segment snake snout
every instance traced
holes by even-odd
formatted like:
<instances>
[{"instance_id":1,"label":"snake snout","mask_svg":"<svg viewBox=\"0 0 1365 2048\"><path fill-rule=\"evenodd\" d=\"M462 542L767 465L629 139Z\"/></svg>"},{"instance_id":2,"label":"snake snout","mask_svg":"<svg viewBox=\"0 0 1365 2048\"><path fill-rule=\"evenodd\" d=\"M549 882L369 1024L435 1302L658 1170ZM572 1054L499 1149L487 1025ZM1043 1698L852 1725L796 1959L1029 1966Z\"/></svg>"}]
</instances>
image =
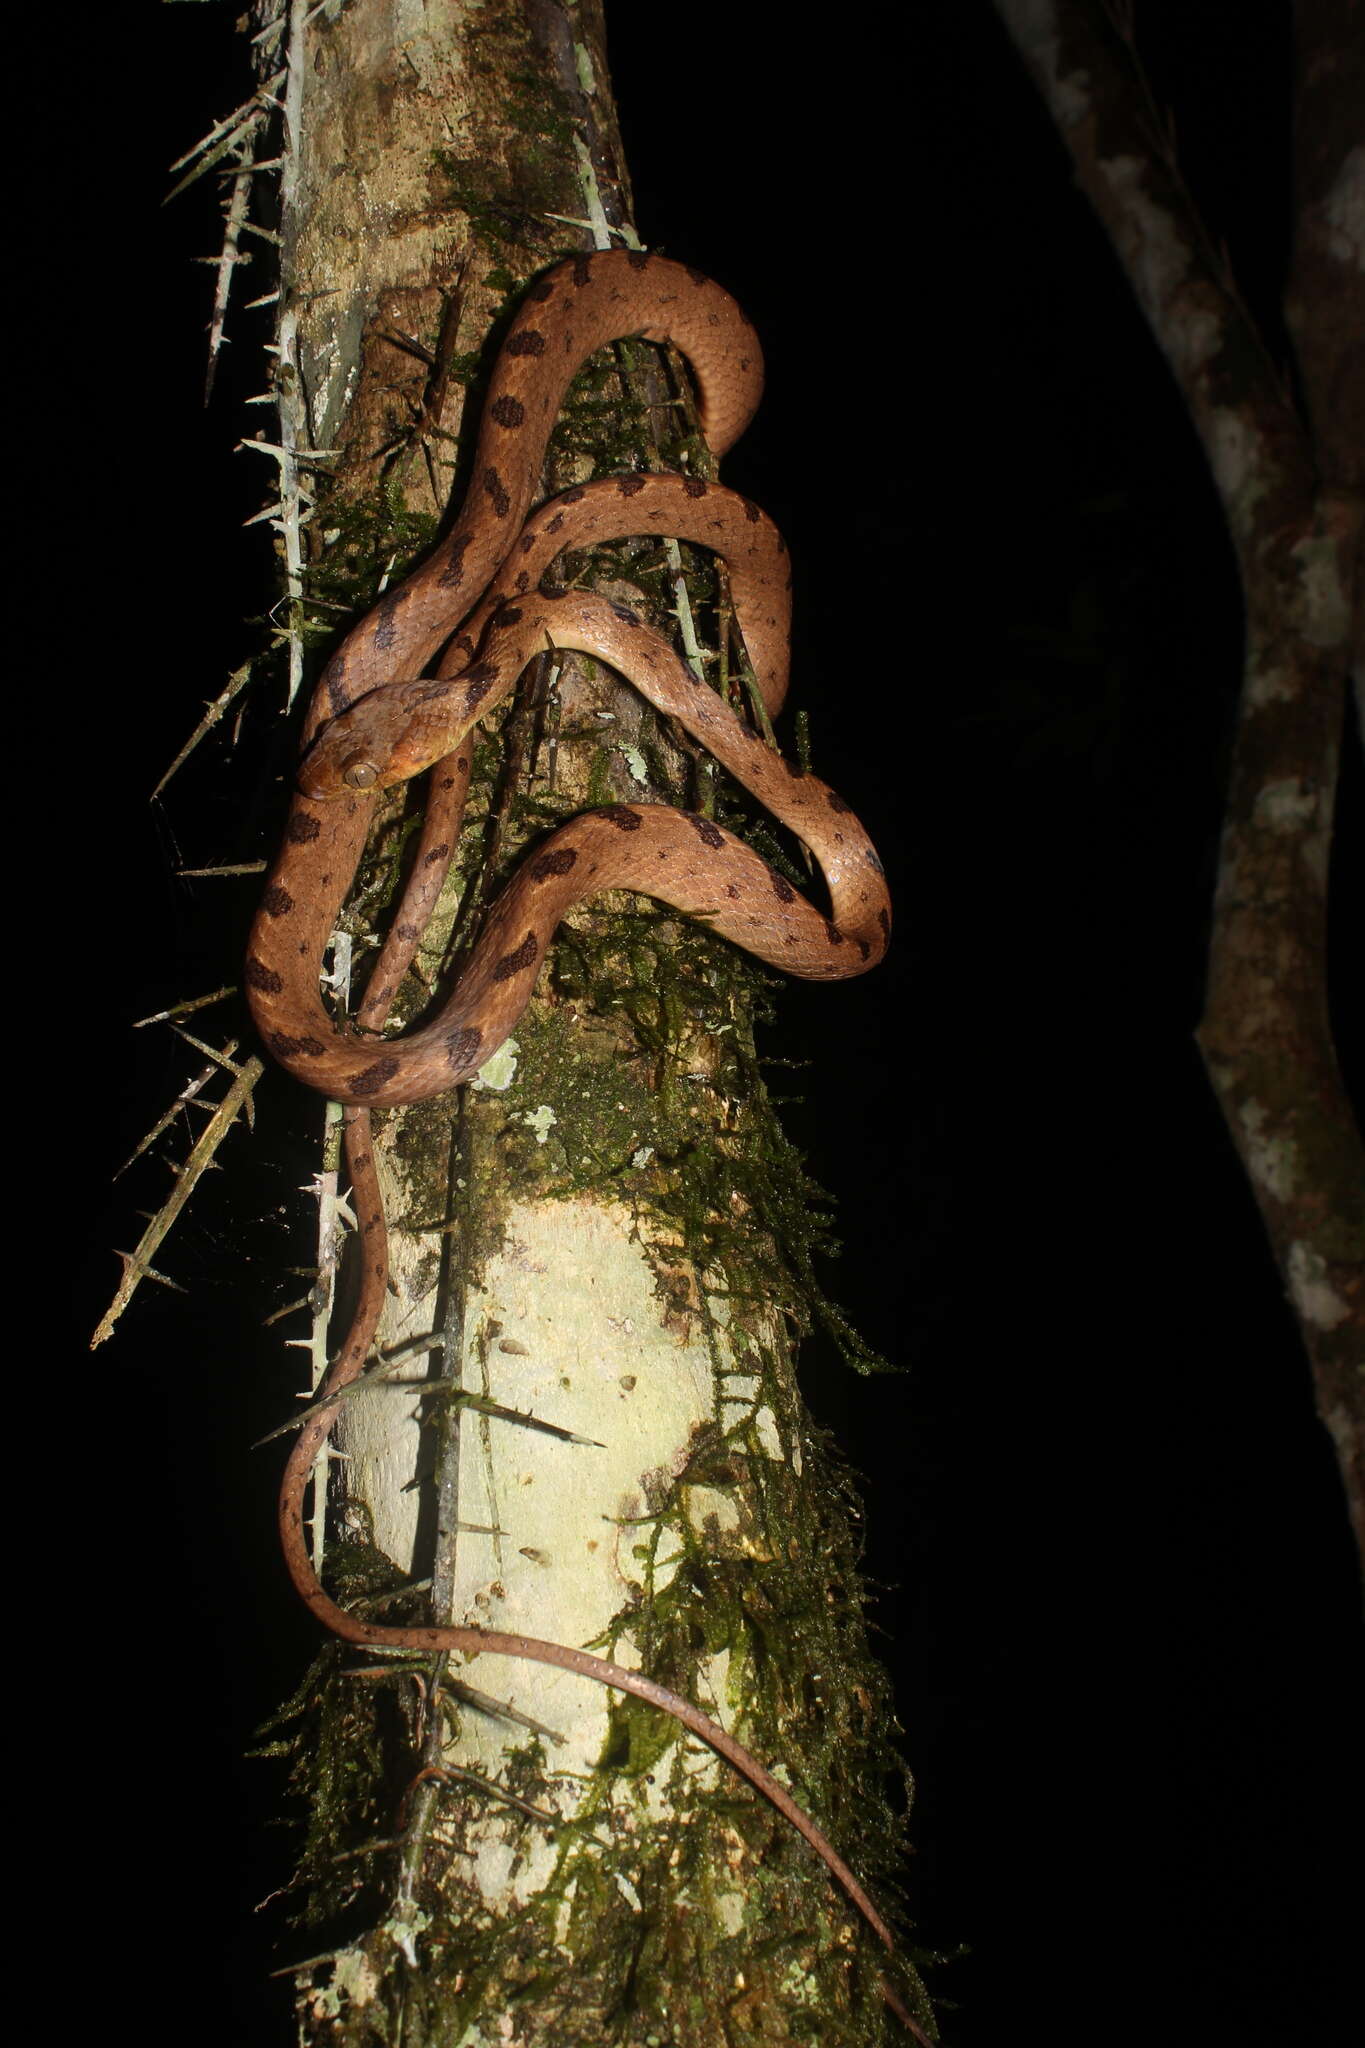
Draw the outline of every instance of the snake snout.
<instances>
[{"instance_id":1,"label":"snake snout","mask_svg":"<svg viewBox=\"0 0 1365 2048\"><path fill-rule=\"evenodd\" d=\"M370 749L354 749L339 757L335 735L325 735L300 764L298 779L299 788L305 796L316 801L332 800L348 789L363 792L374 789L382 780L382 769Z\"/></svg>"}]
</instances>

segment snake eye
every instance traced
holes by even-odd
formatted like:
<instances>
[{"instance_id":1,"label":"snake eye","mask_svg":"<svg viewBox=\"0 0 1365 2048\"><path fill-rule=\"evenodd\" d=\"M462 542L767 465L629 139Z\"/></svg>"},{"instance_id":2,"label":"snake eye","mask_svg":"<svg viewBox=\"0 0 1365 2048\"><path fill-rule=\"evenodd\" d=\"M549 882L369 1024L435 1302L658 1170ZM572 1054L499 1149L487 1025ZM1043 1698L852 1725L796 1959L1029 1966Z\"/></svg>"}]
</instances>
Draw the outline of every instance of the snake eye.
<instances>
[{"instance_id":1,"label":"snake eye","mask_svg":"<svg viewBox=\"0 0 1365 2048\"><path fill-rule=\"evenodd\" d=\"M357 754L346 759L342 769L342 779L350 787L362 790L372 787L378 780L380 771L376 764L365 755Z\"/></svg>"}]
</instances>

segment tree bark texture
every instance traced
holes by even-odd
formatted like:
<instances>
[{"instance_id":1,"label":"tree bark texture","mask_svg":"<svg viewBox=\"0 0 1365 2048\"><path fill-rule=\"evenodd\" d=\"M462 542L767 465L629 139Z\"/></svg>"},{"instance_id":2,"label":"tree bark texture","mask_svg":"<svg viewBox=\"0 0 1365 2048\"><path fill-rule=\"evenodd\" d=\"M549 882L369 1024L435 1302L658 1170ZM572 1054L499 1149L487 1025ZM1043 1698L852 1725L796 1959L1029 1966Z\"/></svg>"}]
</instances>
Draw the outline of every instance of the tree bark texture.
<instances>
[{"instance_id":1,"label":"tree bark texture","mask_svg":"<svg viewBox=\"0 0 1365 2048\"><path fill-rule=\"evenodd\" d=\"M467 1620L600 1650L693 1697L775 1768L874 1888L883 1887L903 1846L885 1782L896 1771L885 1683L866 1646L852 1489L800 1407L793 1344L824 1304L810 1267L825 1221L767 1102L752 1030L772 981L700 927L635 898L580 906L515 1036L467 1091L376 1117L376 1150L390 1226L392 1282L380 1353L410 1348L400 1383L348 1403L331 1472L326 1576L376 1620ZM484 1656L470 1667L407 1657L370 1665L329 1644L276 1727L304 1834L291 1895L308 1964L297 1973L301 2039L333 2043L824 2041L889 2039L876 1954L802 1841L664 1716L561 1671ZM286 113L281 234L282 556L291 584L291 674L405 573L465 489L459 456L503 322L526 282L556 257L628 226L630 210L595 3L407 6L376 0L307 12L269 4L260 63ZM395 1010L410 1022L529 841L582 805L650 796L744 822L702 758L610 675L581 660L550 672L547 657L479 739L470 814L450 885ZM629 342L602 353L575 386L550 452L546 493L615 469L673 464L688 441L685 384L660 350ZM346 918L358 972L395 898L415 823L415 798L400 789L381 815ZM559 566L666 619L679 600L673 564L653 540ZM723 620L725 595L708 557L683 550L683 586L696 617ZM345 1260L332 1339L346 1318Z\"/></svg>"},{"instance_id":2,"label":"tree bark texture","mask_svg":"<svg viewBox=\"0 0 1365 2048\"><path fill-rule=\"evenodd\" d=\"M1286 313L1295 363L1282 368L1241 300L1224 254L1210 243L1181 174L1173 137L1153 101L1134 45L1132 9L1084 0L997 0L998 9L1047 106L1181 392L1214 478L1239 567L1246 622L1243 684L1228 785L1199 1049L1264 1222L1312 1364L1318 1413L1331 1435L1360 1552L1365 1560L1365 1150L1338 1063L1330 1016L1327 942L1333 815L1350 677L1365 708L1365 346L1365 9L1311 0L1295 9L1297 50L1294 227Z\"/></svg>"}]
</instances>

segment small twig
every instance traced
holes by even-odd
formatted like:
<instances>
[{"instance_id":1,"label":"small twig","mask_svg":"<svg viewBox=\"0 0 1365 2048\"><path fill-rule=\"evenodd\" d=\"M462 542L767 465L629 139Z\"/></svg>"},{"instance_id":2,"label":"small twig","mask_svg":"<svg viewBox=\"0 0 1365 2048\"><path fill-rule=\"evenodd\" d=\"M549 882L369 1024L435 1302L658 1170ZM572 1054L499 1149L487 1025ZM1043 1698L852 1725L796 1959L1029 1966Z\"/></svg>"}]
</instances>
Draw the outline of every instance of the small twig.
<instances>
[{"instance_id":1,"label":"small twig","mask_svg":"<svg viewBox=\"0 0 1365 2048\"><path fill-rule=\"evenodd\" d=\"M262 1327L268 1328L299 1311L312 1306L312 1291L307 1295L298 1298L280 1307L264 1318Z\"/></svg>"},{"instance_id":2,"label":"small twig","mask_svg":"<svg viewBox=\"0 0 1365 2048\"><path fill-rule=\"evenodd\" d=\"M383 1360L339 1389L313 1401L254 1442L250 1448L258 1449L301 1427L318 1414L334 1410L362 1394L378 1390L417 1393L427 1392L427 1383L420 1381L393 1382L388 1377L395 1369L395 1361ZM299 1306L315 1306L316 1294L315 1289Z\"/></svg>"},{"instance_id":3,"label":"small twig","mask_svg":"<svg viewBox=\"0 0 1365 2048\"><path fill-rule=\"evenodd\" d=\"M268 864L265 860L202 868L178 867L174 871L178 878L228 878L264 872Z\"/></svg>"},{"instance_id":4,"label":"small twig","mask_svg":"<svg viewBox=\"0 0 1365 2048\"><path fill-rule=\"evenodd\" d=\"M505 1719L543 1737L556 1746L562 1746L566 1739L564 1735L513 1706L510 1701L501 1701L447 1675L439 1687L438 1698L449 1705L463 1703L494 1718Z\"/></svg>"},{"instance_id":5,"label":"small twig","mask_svg":"<svg viewBox=\"0 0 1365 2048\"><path fill-rule=\"evenodd\" d=\"M212 169L258 129L265 120L267 107L276 105L268 97L268 87L231 116L190 152L170 167L172 172L199 156L199 160L166 195L163 204L167 204ZM270 166L258 163L255 167L258 171Z\"/></svg>"},{"instance_id":6,"label":"small twig","mask_svg":"<svg viewBox=\"0 0 1365 2048\"><path fill-rule=\"evenodd\" d=\"M422 1389L431 1397L459 1406L467 1407L480 1414L518 1424L561 1440L587 1447L606 1449L605 1444L539 1418L532 1411L520 1411L464 1389L450 1388L438 1384Z\"/></svg>"},{"instance_id":7,"label":"small twig","mask_svg":"<svg viewBox=\"0 0 1365 2048\"><path fill-rule=\"evenodd\" d=\"M226 1047L219 1049L200 1039L180 1025L172 1023L171 1029L196 1050L201 1052L220 1068L236 1078L240 1076L241 1068L232 1058L237 1046L237 1040L230 1041Z\"/></svg>"},{"instance_id":8,"label":"small twig","mask_svg":"<svg viewBox=\"0 0 1365 2048\"><path fill-rule=\"evenodd\" d=\"M200 741L220 720L232 702L250 678L253 663L249 661L232 674L224 688L206 707L204 716L151 793L152 800L158 797Z\"/></svg>"},{"instance_id":9,"label":"small twig","mask_svg":"<svg viewBox=\"0 0 1365 2048\"><path fill-rule=\"evenodd\" d=\"M152 1269L150 1259L166 1236L200 1178L207 1169L239 1110L246 1105L263 1070L263 1062L253 1056L244 1064L189 1155L164 1206L150 1222L133 1254L119 1253L124 1262L124 1272L113 1299L91 1339L91 1350L113 1334L114 1326L144 1276L161 1280L163 1284L174 1285Z\"/></svg>"},{"instance_id":10,"label":"small twig","mask_svg":"<svg viewBox=\"0 0 1365 2048\"><path fill-rule=\"evenodd\" d=\"M210 323L204 395L205 407L209 404L223 343L232 278L238 263L250 261L250 254L240 251L240 240L246 221L254 169L254 146L263 121L263 115L246 127L239 144L239 164L225 211L223 240L217 263L214 300Z\"/></svg>"},{"instance_id":11,"label":"small twig","mask_svg":"<svg viewBox=\"0 0 1365 2048\"><path fill-rule=\"evenodd\" d=\"M408 1801L422 1784L427 1781L468 1783L485 1792L500 1803L507 1805L554 1829L575 1826L573 1822L554 1812L540 1808L476 1773L450 1764L424 1766L412 1779L405 1792L399 1806L400 1817Z\"/></svg>"},{"instance_id":12,"label":"small twig","mask_svg":"<svg viewBox=\"0 0 1365 2048\"><path fill-rule=\"evenodd\" d=\"M317 1415L335 1408L362 1394L377 1391L394 1392L468 1408L496 1419L505 1420L585 1447L606 1448L604 1444L544 1420L529 1411L520 1411L468 1390L437 1381L419 1380L395 1381L390 1375L411 1360L413 1347L404 1347L404 1355L386 1358L342 1388L315 1401L257 1440L251 1448L257 1449L298 1428ZM462 1524L474 1533L503 1534L501 1530ZM436 1348L433 1341L425 1348Z\"/></svg>"},{"instance_id":13,"label":"small twig","mask_svg":"<svg viewBox=\"0 0 1365 2048\"><path fill-rule=\"evenodd\" d=\"M294 1977L302 1973L336 1961L350 1951L343 1945L299 1960L293 1963L269 1971L270 1978Z\"/></svg>"},{"instance_id":14,"label":"small twig","mask_svg":"<svg viewBox=\"0 0 1365 2048\"><path fill-rule=\"evenodd\" d=\"M110 1178L116 1179L164 1133L191 1101L195 1100L208 1082L224 1063L224 1057L210 1050L210 1062L177 1095L168 1109L147 1134L142 1138L129 1156ZM234 1039L225 1050L230 1055L237 1047Z\"/></svg>"},{"instance_id":15,"label":"small twig","mask_svg":"<svg viewBox=\"0 0 1365 2048\"><path fill-rule=\"evenodd\" d=\"M228 984L209 994L185 999L165 1010L136 1020L130 1028L139 1029L153 1023L172 1022L234 995L236 991L235 985Z\"/></svg>"},{"instance_id":16,"label":"small twig","mask_svg":"<svg viewBox=\"0 0 1365 2048\"><path fill-rule=\"evenodd\" d=\"M247 99L215 126L188 151L168 167L171 174L181 169L255 115L263 105L276 106L275 93L286 77L282 67Z\"/></svg>"}]
</instances>

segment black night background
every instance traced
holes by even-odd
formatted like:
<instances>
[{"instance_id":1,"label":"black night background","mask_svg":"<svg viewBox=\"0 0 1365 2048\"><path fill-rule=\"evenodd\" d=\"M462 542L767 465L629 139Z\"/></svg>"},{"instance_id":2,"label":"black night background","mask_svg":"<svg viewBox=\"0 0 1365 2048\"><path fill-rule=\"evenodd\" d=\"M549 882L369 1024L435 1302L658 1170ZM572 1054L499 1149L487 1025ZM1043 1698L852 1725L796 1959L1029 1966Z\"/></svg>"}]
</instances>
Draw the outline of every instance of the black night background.
<instances>
[{"instance_id":1,"label":"black night background","mask_svg":"<svg viewBox=\"0 0 1365 2048\"><path fill-rule=\"evenodd\" d=\"M1358 2039L1365 1693L1358 1582L1338 1478L1291 1313L1193 1044L1240 649L1239 593L1215 498L1177 392L986 0L850 9L801 26L793 9L695 0L679 11L608 0L613 72L644 239L725 283L757 325L770 366L766 400L724 472L783 529L798 579L793 704L809 713L814 764L868 824L890 871L898 925L891 960L867 981L784 990L766 1042L792 1133L836 1204L843 1251L824 1283L895 1372L861 1379L813 1342L803 1384L864 1483L866 1560L916 1794L908 1898L923 1948L962 1955L931 1970L948 2048L1141 2041L1336 2048ZM65 604L91 653L101 974L95 1068L82 1107L90 1228L73 1343L77 1360L165 1177L156 1165L107 1181L182 1082L186 1058L165 1030L127 1024L226 977L258 884L178 881L175 868L252 857L257 826L221 741L154 806L147 793L257 634L272 593L261 461L232 448L262 424L259 316L241 316L210 409L201 396L218 215L210 180L162 210L168 166L249 90L226 6L100 10L76 55L84 169L62 219L90 265L58 320L72 392L96 379L105 423L77 456L95 563ZM274 1076L261 1093L268 1145L241 1132L157 1261L188 1293L145 1287L91 1370L87 1449L109 1472L105 1536L77 1538L122 1678L100 1744L111 1843L143 1842L157 1875L109 1901L176 2040L271 2044L291 2039L286 1982L268 1979L308 1946L261 1902L288 1872L270 1767L243 1760L255 1727L295 1685L316 1643L274 1553L275 1452L249 1449L291 1406L259 1331L308 1240L285 1231L308 1161L294 1085ZM1187 178L1278 355L1291 167L1289 8L1140 2L1137 31L1158 100L1173 109ZM1349 744L1337 849L1336 959L1361 921L1361 757ZM1337 1037L1360 1098L1362 1009L1342 980Z\"/></svg>"}]
</instances>

